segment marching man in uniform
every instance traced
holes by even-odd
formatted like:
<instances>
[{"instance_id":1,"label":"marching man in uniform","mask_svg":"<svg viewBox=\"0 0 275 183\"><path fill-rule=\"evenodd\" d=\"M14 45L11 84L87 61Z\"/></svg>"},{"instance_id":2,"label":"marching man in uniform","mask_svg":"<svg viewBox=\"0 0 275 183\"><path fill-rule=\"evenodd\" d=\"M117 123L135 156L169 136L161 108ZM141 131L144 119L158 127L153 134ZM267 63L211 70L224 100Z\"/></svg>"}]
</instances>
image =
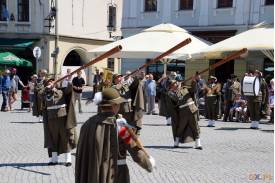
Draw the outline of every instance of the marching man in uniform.
<instances>
[{"instance_id":1,"label":"marching man in uniform","mask_svg":"<svg viewBox=\"0 0 275 183\"><path fill-rule=\"evenodd\" d=\"M51 158L48 164L50 165L54 165L58 164L58 155L65 153L65 166L71 166L71 150L75 148L77 143L76 124L76 119L73 101L72 96L72 86L70 83L66 88L62 89L56 89L53 83L55 79L48 79L45 83L45 88L40 91L40 95L42 96L43 112L44 127L45 139L45 148L48 148L49 155Z\"/></svg>"},{"instance_id":2,"label":"marching man in uniform","mask_svg":"<svg viewBox=\"0 0 275 183\"><path fill-rule=\"evenodd\" d=\"M43 114L42 113L42 101L39 95L39 93L44 87L44 83L46 78L47 72L48 71L44 69L40 69L38 73L38 78L36 83L34 87L34 94L32 110L33 112L33 116L35 116L39 118L39 122L40 122L44 121L42 119Z\"/></svg>"},{"instance_id":3,"label":"marching man in uniform","mask_svg":"<svg viewBox=\"0 0 275 183\"><path fill-rule=\"evenodd\" d=\"M176 80L171 80L169 86L170 88L168 92L169 103L169 107L168 107L170 115L172 118L172 128L174 139L174 147L178 147L180 142L181 143L187 143L193 141L195 141L195 149L199 149L202 150L199 133L200 135L200 129L198 125L198 121L197 116L198 109L195 104L195 103L192 98L186 86L181 87Z\"/></svg>"},{"instance_id":4,"label":"marching man in uniform","mask_svg":"<svg viewBox=\"0 0 275 183\"><path fill-rule=\"evenodd\" d=\"M264 83L262 81L261 75L259 71L256 70L254 73L254 77L258 77L260 81L260 90L258 96L245 96L247 97L248 105L248 110L250 115L251 123L251 129L258 129L259 127L259 122L261 118L260 114L261 108L261 104L263 100L266 96L267 95Z\"/></svg>"},{"instance_id":5,"label":"marching man in uniform","mask_svg":"<svg viewBox=\"0 0 275 183\"><path fill-rule=\"evenodd\" d=\"M220 95L221 86L219 83L215 83L217 82L217 78L213 76L210 76L209 83L207 84L209 85L204 87L205 91L205 98L207 114L208 122L208 127L214 127L215 125L215 121L217 120L217 116L218 110L217 112L218 99L218 95Z\"/></svg>"},{"instance_id":6,"label":"marching man in uniform","mask_svg":"<svg viewBox=\"0 0 275 183\"><path fill-rule=\"evenodd\" d=\"M122 82L122 75L116 74L114 74L113 79L114 84L113 84L112 88L116 89L119 92L120 96L126 99L126 101L121 104L120 107L119 114L122 114L125 119L133 126L137 129L136 132L139 136L140 135L140 131L142 128L142 121L144 106L144 102L143 87L140 80L136 78L134 78L131 84L131 85L123 83Z\"/></svg>"},{"instance_id":7,"label":"marching man in uniform","mask_svg":"<svg viewBox=\"0 0 275 183\"><path fill-rule=\"evenodd\" d=\"M135 142L131 136L129 136L128 131L125 131L129 126L124 118L116 118L121 104L127 101L119 95L117 90L113 88L107 88L101 93L97 93L94 100L99 106L101 108L101 112L87 120L81 128L76 155L75 178L75 183L129 183L130 181L128 168L126 162L126 149L130 154L134 161L149 172L152 172L155 162L151 156L147 156L145 152Z\"/></svg>"}]
</instances>

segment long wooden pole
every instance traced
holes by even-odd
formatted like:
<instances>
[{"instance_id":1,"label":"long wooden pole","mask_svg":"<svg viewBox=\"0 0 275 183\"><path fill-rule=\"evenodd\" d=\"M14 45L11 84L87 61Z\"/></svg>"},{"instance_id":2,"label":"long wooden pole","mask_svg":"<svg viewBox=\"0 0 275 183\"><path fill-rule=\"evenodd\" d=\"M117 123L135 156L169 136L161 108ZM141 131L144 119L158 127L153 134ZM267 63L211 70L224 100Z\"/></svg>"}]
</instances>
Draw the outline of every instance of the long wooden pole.
<instances>
[{"instance_id":1,"label":"long wooden pole","mask_svg":"<svg viewBox=\"0 0 275 183\"><path fill-rule=\"evenodd\" d=\"M200 74L201 74L214 69L234 59L247 52L247 48L244 48L240 50L233 53L226 57L222 60L218 62L203 70L197 73ZM194 77L192 76L183 81L184 82L191 80Z\"/></svg>"},{"instance_id":2,"label":"long wooden pole","mask_svg":"<svg viewBox=\"0 0 275 183\"><path fill-rule=\"evenodd\" d=\"M142 69L148 67L150 65L155 63L160 60L166 56L183 47L191 42L191 38L188 38L186 39L170 49L158 56L154 58L147 63L145 64L133 71L129 74L128 74L123 77L129 77L129 76L134 74L138 72Z\"/></svg>"},{"instance_id":3,"label":"long wooden pole","mask_svg":"<svg viewBox=\"0 0 275 183\"><path fill-rule=\"evenodd\" d=\"M99 56L93 60L92 60L86 64L83 65L69 74L64 76L60 78L53 82L55 83L52 84L56 85L55 84L74 74L81 70L86 68L106 58L107 58L112 55L118 52L123 48L121 47L123 46L119 45L110 50Z\"/></svg>"}]
</instances>

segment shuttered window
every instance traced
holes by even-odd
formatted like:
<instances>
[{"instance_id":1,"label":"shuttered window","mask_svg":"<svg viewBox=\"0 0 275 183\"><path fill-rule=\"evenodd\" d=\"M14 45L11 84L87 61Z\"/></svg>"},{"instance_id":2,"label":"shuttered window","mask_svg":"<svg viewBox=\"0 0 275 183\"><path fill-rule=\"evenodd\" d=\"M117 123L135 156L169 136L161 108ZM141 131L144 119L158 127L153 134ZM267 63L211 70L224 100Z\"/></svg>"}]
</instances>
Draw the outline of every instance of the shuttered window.
<instances>
[{"instance_id":1,"label":"shuttered window","mask_svg":"<svg viewBox=\"0 0 275 183\"><path fill-rule=\"evenodd\" d=\"M218 0L217 7L218 8L231 8L233 5L233 0Z\"/></svg>"},{"instance_id":2,"label":"shuttered window","mask_svg":"<svg viewBox=\"0 0 275 183\"><path fill-rule=\"evenodd\" d=\"M18 22L29 22L29 0L18 0Z\"/></svg>"},{"instance_id":3,"label":"shuttered window","mask_svg":"<svg viewBox=\"0 0 275 183\"><path fill-rule=\"evenodd\" d=\"M9 16L9 13L8 12L6 0L0 0L0 21L7 21Z\"/></svg>"},{"instance_id":4,"label":"shuttered window","mask_svg":"<svg viewBox=\"0 0 275 183\"><path fill-rule=\"evenodd\" d=\"M274 5L274 0L265 0L265 5Z\"/></svg>"},{"instance_id":5,"label":"shuttered window","mask_svg":"<svg viewBox=\"0 0 275 183\"><path fill-rule=\"evenodd\" d=\"M180 0L179 4L180 2L179 6L179 10L192 10L193 8L193 0Z\"/></svg>"},{"instance_id":6,"label":"shuttered window","mask_svg":"<svg viewBox=\"0 0 275 183\"><path fill-rule=\"evenodd\" d=\"M157 0L145 0L145 7L144 11L147 12L152 12L157 11Z\"/></svg>"}]
</instances>

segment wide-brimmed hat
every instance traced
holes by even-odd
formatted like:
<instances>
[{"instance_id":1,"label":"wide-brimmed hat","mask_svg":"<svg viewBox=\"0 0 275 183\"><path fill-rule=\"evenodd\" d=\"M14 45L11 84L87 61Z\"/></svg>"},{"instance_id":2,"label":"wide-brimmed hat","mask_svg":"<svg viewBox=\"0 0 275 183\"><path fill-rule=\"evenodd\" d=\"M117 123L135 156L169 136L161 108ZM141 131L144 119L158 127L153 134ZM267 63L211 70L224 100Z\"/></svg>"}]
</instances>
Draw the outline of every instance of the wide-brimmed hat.
<instances>
[{"instance_id":1,"label":"wide-brimmed hat","mask_svg":"<svg viewBox=\"0 0 275 183\"><path fill-rule=\"evenodd\" d=\"M112 88L107 88L103 90L102 95L102 101L98 104L101 106L111 106L113 104L119 104L123 103L128 101L127 100L120 96L119 92L116 89Z\"/></svg>"}]
</instances>

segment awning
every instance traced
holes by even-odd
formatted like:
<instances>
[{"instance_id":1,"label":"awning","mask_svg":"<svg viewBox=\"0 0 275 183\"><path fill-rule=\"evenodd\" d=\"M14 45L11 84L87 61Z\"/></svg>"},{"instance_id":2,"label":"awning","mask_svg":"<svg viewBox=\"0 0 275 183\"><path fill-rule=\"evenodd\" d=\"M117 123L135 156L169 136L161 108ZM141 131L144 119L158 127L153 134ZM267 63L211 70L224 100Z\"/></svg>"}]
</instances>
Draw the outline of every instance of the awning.
<instances>
[{"instance_id":1,"label":"awning","mask_svg":"<svg viewBox=\"0 0 275 183\"><path fill-rule=\"evenodd\" d=\"M34 41L38 41L34 39L10 39L0 38L0 49L8 49L13 48L17 49L24 48L31 46L34 42Z\"/></svg>"},{"instance_id":2,"label":"awning","mask_svg":"<svg viewBox=\"0 0 275 183\"><path fill-rule=\"evenodd\" d=\"M0 65L14 66L23 67L32 67L32 63L29 61L25 59L17 57L17 56L10 52L1 52L0 55Z\"/></svg>"},{"instance_id":3,"label":"awning","mask_svg":"<svg viewBox=\"0 0 275 183\"><path fill-rule=\"evenodd\" d=\"M197 37L191 34L186 30L179 27L175 25L166 23L168 24L160 24L144 30L141 32L132 36L117 41L94 49L89 51L90 57L94 58L101 54L102 54L115 47L115 46L122 45L122 51L110 56L113 58L153 58L165 52L179 43L188 38L191 38L191 43L179 49L166 57L167 59L171 59L179 57L178 55L184 56L183 60L188 59L190 54L201 50L210 46L208 42Z\"/></svg>"},{"instance_id":4,"label":"awning","mask_svg":"<svg viewBox=\"0 0 275 183\"><path fill-rule=\"evenodd\" d=\"M193 59L194 58L205 58L207 59L222 58L226 52L231 52L239 50L243 48L247 48L250 51L261 51L268 57L273 60L274 50L274 28L265 27L261 27L259 28L254 28L246 31L234 36L215 44L208 47L204 49L199 52L192 54Z\"/></svg>"}]
</instances>

